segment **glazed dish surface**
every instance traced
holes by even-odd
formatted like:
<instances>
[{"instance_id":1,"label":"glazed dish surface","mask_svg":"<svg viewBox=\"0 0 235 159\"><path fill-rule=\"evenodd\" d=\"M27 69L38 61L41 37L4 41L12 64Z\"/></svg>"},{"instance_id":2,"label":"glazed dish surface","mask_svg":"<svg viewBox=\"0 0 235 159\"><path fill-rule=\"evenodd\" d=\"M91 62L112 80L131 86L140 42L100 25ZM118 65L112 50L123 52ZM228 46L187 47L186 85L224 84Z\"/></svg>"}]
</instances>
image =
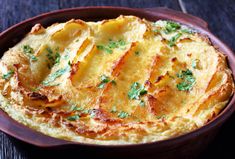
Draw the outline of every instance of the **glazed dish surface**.
<instances>
[{"instance_id":1,"label":"glazed dish surface","mask_svg":"<svg viewBox=\"0 0 235 159\"><path fill-rule=\"evenodd\" d=\"M44 134L57 138L83 143L104 144L127 144L153 142L170 138L181 135L201 127L218 115L226 105L234 91L234 84L230 70L227 65L226 57L211 44L208 38L185 26L176 22L161 20L152 22L133 16L119 16L118 18L94 22L87 22L77 19L73 19L67 22L54 24L46 28L39 24L35 25L22 41L5 52L0 62L0 108L17 121Z\"/></svg>"}]
</instances>

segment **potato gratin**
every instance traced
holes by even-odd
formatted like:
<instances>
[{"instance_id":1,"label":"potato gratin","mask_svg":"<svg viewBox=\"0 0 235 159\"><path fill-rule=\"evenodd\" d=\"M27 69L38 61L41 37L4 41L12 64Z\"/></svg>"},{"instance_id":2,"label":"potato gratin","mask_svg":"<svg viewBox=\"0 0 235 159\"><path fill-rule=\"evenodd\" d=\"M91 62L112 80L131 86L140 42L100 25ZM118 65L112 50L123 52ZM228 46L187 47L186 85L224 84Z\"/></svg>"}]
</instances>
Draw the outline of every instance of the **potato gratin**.
<instances>
[{"instance_id":1,"label":"potato gratin","mask_svg":"<svg viewBox=\"0 0 235 159\"><path fill-rule=\"evenodd\" d=\"M27 126L52 137L85 143L104 144L124 144L143 143L161 140L187 133L202 126L219 114L226 105L234 91L234 84L230 70L227 65L225 56L213 47L207 38L185 26L175 22L160 20L152 23L134 16L121 16L117 18L95 22L85 22L81 20L71 20L65 23L57 23L45 29L40 24L36 24L24 39L5 53L0 62L0 91L0 107L15 120Z\"/></svg>"}]
</instances>

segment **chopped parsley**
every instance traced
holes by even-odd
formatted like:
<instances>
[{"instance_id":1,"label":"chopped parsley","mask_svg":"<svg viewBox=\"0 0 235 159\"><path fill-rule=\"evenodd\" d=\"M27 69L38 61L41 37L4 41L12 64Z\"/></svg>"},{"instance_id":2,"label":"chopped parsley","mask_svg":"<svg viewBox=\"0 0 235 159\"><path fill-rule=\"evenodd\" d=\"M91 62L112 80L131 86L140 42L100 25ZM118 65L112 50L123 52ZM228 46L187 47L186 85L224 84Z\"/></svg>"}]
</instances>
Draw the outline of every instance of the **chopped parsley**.
<instances>
[{"instance_id":1,"label":"chopped parsley","mask_svg":"<svg viewBox=\"0 0 235 159\"><path fill-rule=\"evenodd\" d=\"M61 56L60 55L58 52L58 49L55 50L57 50L56 53L53 53L52 49L49 47L46 49L48 53L46 54L48 55L46 55L49 61L48 62L48 67L49 69L55 64L59 63L60 61Z\"/></svg>"},{"instance_id":2,"label":"chopped parsley","mask_svg":"<svg viewBox=\"0 0 235 159\"><path fill-rule=\"evenodd\" d=\"M33 54L34 52L33 48L32 48L28 45L24 45L23 48L24 53L29 54Z\"/></svg>"},{"instance_id":3,"label":"chopped parsley","mask_svg":"<svg viewBox=\"0 0 235 159\"><path fill-rule=\"evenodd\" d=\"M118 113L118 117L124 119L122 118L126 118L130 115L126 112L122 111Z\"/></svg>"},{"instance_id":4,"label":"chopped parsley","mask_svg":"<svg viewBox=\"0 0 235 159\"><path fill-rule=\"evenodd\" d=\"M34 53L33 47L32 49L29 45L24 45L23 48L23 52L33 61L37 61L38 59L33 55Z\"/></svg>"},{"instance_id":5,"label":"chopped parsley","mask_svg":"<svg viewBox=\"0 0 235 159\"><path fill-rule=\"evenodd\" d=\"M165 33L168 34L177 30L181 28L181 25L177 23L169 21L168 20L164 30Z\"/></svg>"},{"instance_id":6,"label":"chopped parsley","mask_svg":"<svg viewBox=\"0 0 235 159\"><path fill-rule=\"evenodd\" d=\"M122 40L116 41L114 41L110 39L108 44L106 45L108 46L102 45L98 45L96 46L98 50L102 50L106 52L107 53L112 54L113 53L113 49L117 48L121 48L126 45L126 42Z\"/></svg>"},{"instance_id":7,"label":"chopped parsley","mask_svg":"<svg viewBox=\"0 0 235 159\"><path fill-rule=\"evenodd\" d=\"M182 35L182 33L178 33L170 39L168 43L169 46L172 47L174 46L176 42Z\"/></svg>"},{"instance_id":8,"label":"chopped parsley","mask_svg":"<svg viewBox=\"0 0 235 159\"><path fill-rule=\"evenodd\" d=\"M2 79L8 80L14 73L14 70L11 70L9 71L5 74L3 74Z\"/></svg>"},{"instance_id":9,"label":"chopped parsley","mask_svg":"<svg viewBox=\"0 0 235 159\"><path fill-rule=\"evenodd\" d=\"M56 51L55 58L55 64L60 62L60 57L61 57L59 53L57 52Z\"/></svg>"},{"instance_id":10,"label":"chopped parsley","mask_svg":"<svg viewBox=\"0 0 235 159\"><path fill-rule=\"evenodd\" d=\"M110 80L108 76L104 75L102 75L101 78L101 82L98 86L98 88L104 88L104 87Z\"/></svg>"},{"instance_id":11,"label":"chopped parsley","mask_svg":"<svg viewBox=\"0 0 235 159\"><path fill-rule=\"evenodd\" d=\"M131 99L140 99L140 95L141 96L147 93L147 90L145 90L144 86L140 85L138 82L134 82L131 86L131 87L128 93L128 97Z\"/></svg>"},{"instance_id":12,"label":"chopped parsley","mask_svg":"<svg viewBox=\"0 0 235 159\"><path fill-rule=\"evenodd\" d=\"M69 59L68 64L70 67L72 65Z\"/></svg>"},{"instance_id":13,"label":"chopped parsley","mask_svg":"<svg viewBox=\"0 0 235 159\"><path fill-rule=\"evenodd\" d=\"M67 67L65 68L63 68L59 69L53 73L49 75L47 79L41 83L46 86L47 86L57 78L59 77L69 70L69 68Z\"/></svg>"},{"instance_id":14,"label":"chopped parsley","mask_svg":"<svg viewBox=\"0 0 235 159\"><path fill-rule=\"evenodd\" d=\"M74 116L69 116L67 119L71 121L75 121L79 119L81 117L78 115L72 115Z\"/></svg>"},{"instance_id":15,"label":"chopped parsley","mask_svg":"<svg viewBox=\"0 0 235 159\"><path fill-rule=\"evenodd\" d=\"M192 89L193 85L194 85L196 80L194 76L193 75L192 71L191 71L188 69L184 71L180 71L182 72L178 74L177 75L178 78L182 79L182 82L178 83L177 86L178 90L183 91L188 91Z\"/></svg>"},{"instance_id":16,"label":"chopped parsley","mask_svg":"<svg viewBox=\"0 0 235 159\"><path fill-rule=\"evenodd\" d=\"M103 45L98 45L96 46L98 50L103 50L108 53L110 54L114 53L113 52L110 48L106 47Z\"/></svg>"},{"instance_id":17,"label":"chopped parsley","mask_svg":"<svg viewBox=\"0 0 235 159\"><path fill-rule=\"evenodd\" d=\"M100 89L104 88L107 83L110 82L114 85L116 85L116 82L114 80L110 80L110 78L108 76L104 75L103 74L100 78L101 81L99 85L98 84L98 88L102 88Z\"/></svg>"},{"instance_id":18,"label":"chopped parsley","mask_svg":"<svg viewBox=\"0 0 235 159\"><path fill-rule=\"evenodd\" d=\"M143 107L145 106L145 103L142 99L140 102L140 106Z\"/></svg>"}]
</instances>

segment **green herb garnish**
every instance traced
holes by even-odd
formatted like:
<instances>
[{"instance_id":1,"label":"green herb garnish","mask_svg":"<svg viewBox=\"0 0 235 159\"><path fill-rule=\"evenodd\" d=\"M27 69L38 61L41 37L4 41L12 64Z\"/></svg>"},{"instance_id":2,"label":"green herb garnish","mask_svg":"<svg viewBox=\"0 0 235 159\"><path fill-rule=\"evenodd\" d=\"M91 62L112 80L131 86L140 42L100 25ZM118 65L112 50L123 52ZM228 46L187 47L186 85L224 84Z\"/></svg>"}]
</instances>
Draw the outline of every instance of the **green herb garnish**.
<instances>
[{"instance_id":1,"label":"green herb garnish","mask_svg":"<svg viewBox=\"0 0 235 159\"><path fill-rule=\"evenodd\" d=\"M60 61L61 56L60 55L57 51L55 54L55 56L51 48L48 47L47 49L46 47L47 53L48 51L47 55L46 55L49 61L48 66L49 69L55 64L59 63ZM58 49L55 50L58 51Z\"/></svg>"},{"instance_id":2,"label":"green herb garnish","mask_svg":"<svg viewBox=\"0 0 235 159\"><path fill-rule=\"evenodd\" d=\"M182 35L182 33L177 33L176 35L172 37L168 43L168 44L170 47L174 46L176 42Z\"/></svg>"},{"instance_id":3,"label":"green herb garnish","mask_svg":"<svg viewBox=\"0 0 235 159\"><path fill-rule=\"evenodd\" d=\"M24 53L29 54L33 54L34 52L33 48L32 48L28 45L24 45L23 48Z\"/></svg>"},{"instance_id":4,"label":"green herb garnish","mask_svg":"<svg viewBox=\"0 0 235 159\"><path fill-rule=\"evenodd\" d=\"M106 46L102 45L98 45L96 46L98 50L103 50L108 53L111 54L113 53L113 49L125 46L126 44L126 42L122 40L116 41L112 41L110 38L108 45Z\"/></svg>"},{"instance_id":5,"label":"green herb garnish","mask_svg":"<svg viewBox=\"0 0 235 159\"><path fill-rule=\"evenodd\" d=\"M177 23L169 21L167 21L167 24L166 24L164 32L167 34L168 34L177 30L181 28L181 25Z\"/></svg>"},{"instance_id":6,"label":"green herb garnish","mask_svg":"<svg viewBox=\"0 0 235 159\"><path fill-rule=\"evenodd\" d=\"M140 102L140 106L144 107L145 105L145 103L142 99Z\"/></svg>"},{"instance_id":7,"label":"green herb garnish","mask_svg":"<svg viewBox=\"0 0 235 159\"><path fill-rule=\"evenodd\" d=\"M33 61L37 61L37 58L33 55L34 53L33 47L32 49L29 45L24 45L23 48L23 52Z\"/></svg>"},{"instance_id":8,"label":"green herb garnish","mask_svg":"<svg viewBox=\"0 0 235 159\"><path fill-rule=\"evenodd\" d=\"M101 78L101 82L98 86L98 88L104 88L104 87L110 80L108 76L104 75L102 75Z\"/></svg>"},{"instance_id":9,"label":"green herb garnish","mask_svg":"<svg viewBox=\"0 0 235 159\"><path fill-rule=\"evenodd\" d=\"M71 121L75 121L79 119L81 117L78 115L72 115L74 116L69 116L67 119Z\"/></svg>"},{"instance_id":10,"label":"green herb garnish","mask_svg":"<svg viewBox=\"0 0 235 159\"><path fill-rule=\"evenodd\" d=\"M116 43L120 46L125 46L126 44L126 42L125 41L121 39L122 40L120 40Z\"/></svg>"},{"instance_id":11,"label":"green herb garnish","mask_svg":"<svg viewBox=\"0 0 235 159\"><path fill-rule=\"evenodd\" d=\"M67 68L62 68L49 75L47 79L41 83L44 84L42 85L48 86L49 84L50 83L54 81L54 80L62 75L69 70L69 67L65 67Z\"/></svg>"},{"instance_id":12,"label":"green herb garnish","mask_svg":"<svg viewBox=\"0 0 235 159\"><path fill-rule=\"evenodd\" d=\"M177 86L178 90L183 91L188 91L192 89L193 85L194 85L196 80L194 76L193 75L192 70L191 72L188 68L186 71L181 71L181 73L177 74L177 77L182 79L182 82L178 83Z\"/></svg>"},{"instance_id":13,"label":"green herb garnish","mask_svg":"<svg viewBox=\"0 0 235 159\"><path fill-rule=\"evenodd\" d=\"M98 88L104 88L105 85L109 82L110 82L114 85L116 85L116 82L114 80L110 80L110 78L108 76L104 75L103 74L100 78L101 80L100 85L99 83Z\"/></svg>"},{"instance_id":14,"label":"green herb garnish","mask_svg":"<svg viewBox=\"0 0 235 159\"><path fill-rule=\"evenodd\" d=\"M70 61L68 61L68 65L71 66L72 65Z\"/></svg>"},{"instance_id":15,"label":"green herb garnish","mask_svg":"<svg viewBox=\"0 0 235 159\"><path fill-rule=\"evenodd\" d=\"M122 118L126 118L130 115L126 112L122 111L118 113L118 117L124 119Z\"/></svg>"},{"instance_id":16,"label":"green herb garnish","mask_svg":"<svg viewBox=\"0 0 235 159\"><path fill-rule=\"evenodd\" d=\"M11 70L9 71L5 74L3 74L2 79L8 80L14 73L14 70Z\"/></svg>"},{"instance_id":17,"label":"green herb garnish","mask_svg":"<svg viewBox=\"0 0 235 159\"><path fill-rule=\"evenodd\" d=\"M128 97L131 99L140 99L140 95L141 96L147 93L147 90L145 90L144 86L140 85L138 82L134 82L131 86L131 87L128 93Z\"/></svg>"},{"instance_id":18,"label":"green herb garnish","mask_svg":"<svg viewBox=\"0 0 235 159\"><path fill-rule=\"evenodd\" d=\"M59 53L57 52L55 55L55 64L60 62L60 57L61 57Z\"/></svg>"},{"instance_id":19,"label":"green herb garnish","mask_svg":"<svg viewBox=\"0 0 235 159\"><path fill-rule=\"evenodd\" d=\"M103 45L98 45L96 46L98 50L103 50L108 53L110 54L114 53L113 52L110 48L106 47Z\"/></svg>"}]
</instances>

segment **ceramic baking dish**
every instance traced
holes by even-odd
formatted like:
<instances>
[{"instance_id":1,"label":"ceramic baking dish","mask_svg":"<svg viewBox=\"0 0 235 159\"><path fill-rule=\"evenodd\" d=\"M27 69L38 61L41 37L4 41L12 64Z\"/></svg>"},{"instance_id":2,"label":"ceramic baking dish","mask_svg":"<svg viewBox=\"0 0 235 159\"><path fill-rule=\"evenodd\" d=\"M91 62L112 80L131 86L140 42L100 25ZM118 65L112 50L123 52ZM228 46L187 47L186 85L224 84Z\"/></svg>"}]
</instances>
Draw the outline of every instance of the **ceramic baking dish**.
<instances>
[{"instance_id":1,"label":"ceramic baking dish","mask_svg":"<svg viewBox=\"0 0 235 159\"><path fill-rule=\"evenodd\" d=\"M125 158L147 158L152 156L154 158L189 158L197 156L208 144L214 137L221 126L233 113L235 109L235 96L233 96L224 110L215 118L204 126L196 130L186 134L166 140L143 144L123 145L100 145L77 143L54 138L44 135L29 128L11 119L7 114L0 110L0 130L7 134L25 142L42 148L57 149L65 149L69 148L84 149L87 151L94 151L100 155L105 154L106 157L121 157L125 156ZM134 15L151 21L155 21L161 19L166 19L176 21L191 27L204 35L208 36L214 46L216 47L227 56L229 66L232 71L234 77L235 71L235 57L230 48L229 48L209 31L207 23L201 19L184 13L164 8L158 8L138 9L119 7L83 7L79 8L75 8L60 10L43 14L24 21L11 27L0 34L0 51L1 57L8 48L12 47L24 37L24 35L28 33L33 25L40 22L45 27L57 22L64 22L73 18L78 18L87 21L93 21L118 17L120 15Z\"/></svg>"}]
</instances>

